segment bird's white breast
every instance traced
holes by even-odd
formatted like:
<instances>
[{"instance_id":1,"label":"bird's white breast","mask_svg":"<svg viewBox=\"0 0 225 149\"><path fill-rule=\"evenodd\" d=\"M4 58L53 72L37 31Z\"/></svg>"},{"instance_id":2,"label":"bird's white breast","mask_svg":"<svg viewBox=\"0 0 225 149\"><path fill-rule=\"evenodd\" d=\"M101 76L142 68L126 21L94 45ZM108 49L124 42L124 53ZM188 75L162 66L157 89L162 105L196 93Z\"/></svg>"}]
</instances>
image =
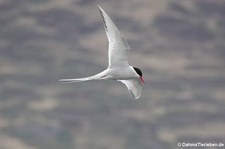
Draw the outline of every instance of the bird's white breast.
<instances>
[{"instance_id":1,"label":"bird's white breast","mask_svg":"<svg viewBox=\"0 0 225 149\"><path fill-rule=\"evenodd\" d=\"M113 79L120 80L124 80L128 79L137 78L138 76L134 70L131 66L127 67L123 67L113 68L109 68L107 69L108 73L112 78Z\"/></svg>"}]
</instances>

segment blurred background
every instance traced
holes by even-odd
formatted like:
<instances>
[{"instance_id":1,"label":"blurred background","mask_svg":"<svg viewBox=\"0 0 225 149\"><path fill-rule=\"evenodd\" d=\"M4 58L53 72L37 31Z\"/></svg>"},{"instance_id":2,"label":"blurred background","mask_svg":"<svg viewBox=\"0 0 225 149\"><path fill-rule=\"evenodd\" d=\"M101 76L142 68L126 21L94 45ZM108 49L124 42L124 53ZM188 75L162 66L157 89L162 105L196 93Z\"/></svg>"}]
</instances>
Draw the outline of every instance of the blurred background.
<instances>
[{"instance_id":1,"label":"blurred background","mask_svg":"<svg viewBox=\"0 0 225 149\"><path fill-rule=\"evenodd\" d=\"M51 0L0 0L0 7L0 149L134 149L177 149L177 142L188 142L193 143L198 142L225 143L225 25L225 0L190 0L186 1L170 0ZM143 70L146 83L140 100L133 100L127 89L123 84L113 81L96 81L73 84L63 84L57 81L63 78L85 77L103 71L107 66L107 40L97 4L101 5L122 32L126 36L131 47L130 64Z\"/></svg>"}]
</instances>

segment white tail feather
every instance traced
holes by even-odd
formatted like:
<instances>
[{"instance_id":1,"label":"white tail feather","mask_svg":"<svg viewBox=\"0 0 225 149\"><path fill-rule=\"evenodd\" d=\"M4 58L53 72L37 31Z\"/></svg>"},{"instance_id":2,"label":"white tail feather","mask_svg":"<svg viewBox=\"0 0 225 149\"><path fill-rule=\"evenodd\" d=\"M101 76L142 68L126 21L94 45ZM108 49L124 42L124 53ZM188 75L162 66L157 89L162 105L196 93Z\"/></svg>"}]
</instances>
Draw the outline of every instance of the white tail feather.
<instances>
[{"instance_id":1,"label":"white tail feather","mask_svg":"<svg viewBox=\"0 0 225 149\"><path fill-rule=\"evenodd\" d=\"M76 79L63 79L59 80L60 82L67 83L73 83L80 82L87 81L90 79L86 78L80 78Z\"/></svg>"},{"instance_id":2,"label":"white tail feather","mask_svg":"<svg viewBox=\"0 0 225 149\"><path fill-rule=\"evenodd\" d=\"M107 69L105 70L102 72L101 72L98 74L91 76L83 78L69 79L63 79L59 80L60 82L69 83L73 83L86 81L95 80L102 80L106 75L107 77Z\"/></svg>"}]
</instances>

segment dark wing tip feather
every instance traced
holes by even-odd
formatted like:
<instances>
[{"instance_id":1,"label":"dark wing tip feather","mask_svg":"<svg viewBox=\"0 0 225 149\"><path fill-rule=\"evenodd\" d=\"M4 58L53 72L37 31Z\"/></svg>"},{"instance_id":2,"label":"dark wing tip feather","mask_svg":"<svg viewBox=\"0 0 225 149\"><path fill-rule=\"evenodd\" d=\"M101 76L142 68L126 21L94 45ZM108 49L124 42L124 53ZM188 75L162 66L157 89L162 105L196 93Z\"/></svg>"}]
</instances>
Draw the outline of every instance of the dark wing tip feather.
<instances>
[{"instance_id":1,"label":"dark wing tip feather","mask_svg":"<svg viewBox=\"0 0 225 149\"><path fill-rule=\"evenodd\" d=\"M133 92L131 91L133 90L128 89L131 94L132 94L133 98L135 98L135 96Z\"/></svg>"},{"instance_id":2,"label":"dark wing tip feather","mask_svg":"<svg viewBox=\"0 0 225 149\"><path fill-rule=\"evenodd\" d=\"M106 31L107 31L107 26L105 20L105 18L103 14L102 9L99 5L97 5L99 9L100 13L101 14L103 23Z\"/></svg>"}]
</instances>

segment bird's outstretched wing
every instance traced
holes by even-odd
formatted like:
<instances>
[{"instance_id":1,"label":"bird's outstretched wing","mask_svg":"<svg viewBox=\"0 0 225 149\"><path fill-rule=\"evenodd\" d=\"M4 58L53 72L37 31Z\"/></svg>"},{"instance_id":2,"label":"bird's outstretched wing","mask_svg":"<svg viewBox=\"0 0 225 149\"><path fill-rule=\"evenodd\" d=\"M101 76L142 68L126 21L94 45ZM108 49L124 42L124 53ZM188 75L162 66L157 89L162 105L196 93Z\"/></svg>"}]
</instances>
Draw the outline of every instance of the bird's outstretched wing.
<instances>
[{"instance_id":1,"label":"bird's outstretched wing","mask_svg":"<svg viewBox=\"0 0 225 149\"><path fill-rule=\"evenodd\" d=\"M125 84L131 94L133 95L134 99L136 99L140 98L142 91L143 85L140 80L139 78L133 78L135 79L122 80L118 80Z\"/></svg>"},{"instance_id":2,"label":"bird's outstretched wing","mask_svg":"<svg viewBox=\"0 0 225 149\"><path fill-rule=\"evenodd\" d=\"M130 50L130 48L125 37L122 35L121 34L116 26L110 18L103 9L99 6L98 7L99 9L102 17L105 29L109 44L108 49L108 55L109 67L119 67L128 66L128 57Z\"/></svg>"}]
</instances>

